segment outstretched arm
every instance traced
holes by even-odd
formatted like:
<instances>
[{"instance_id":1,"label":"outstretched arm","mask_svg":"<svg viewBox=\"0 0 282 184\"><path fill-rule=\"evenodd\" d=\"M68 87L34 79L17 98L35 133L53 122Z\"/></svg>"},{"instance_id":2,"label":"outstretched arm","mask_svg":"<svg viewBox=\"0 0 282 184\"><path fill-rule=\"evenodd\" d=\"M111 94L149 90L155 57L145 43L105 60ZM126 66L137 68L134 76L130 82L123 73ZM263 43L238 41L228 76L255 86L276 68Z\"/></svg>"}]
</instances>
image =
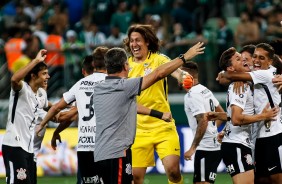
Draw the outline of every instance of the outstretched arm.
<instances>
[{"instance_id":1,"label":"outstretched arm","mask_svg":"<svg viewBox=\"0 0 282 184\"><path fill-rule=\"evenodd\" d=\"M20 70L13 74L13 76L11 78L11 84L12 88L14 91L18 91L22 89L22 84L21 82L30 71L39 63L44 61L46 57L46 54L47 50L41 49L38 53L35 59L34 59L24 67L20 69Z\"/></svg>"},{"instance_id":2,"label":"outstretched arm","mask_svg":"<svg viewBox=\"0 0 282 184\"><path fill-rule=\"evenodd\" d=\"M37 131L36 129L36 133L39 137L40 136L39 134L41 130L42 130L44 126L45 127L48 122L49 121L54 117L63 109L68 105L64 100L63 97L59 102L55 104L51 107L41 123L39 125Z\"/></svg>"},{"instance_id":3,"label":"outstretched arm","mask_svg":"<svg viewBox=\"0 0 282 184\"><path fill-rule=\"evenodd\" d=\"M143 81L142 83L141 90L144 90L152 85L159 80L167 76L173 72L180 67L183 63L182 59L178 58L175 58L175 59L160 66L154 70L154 71L147 75L143 77ZM200 54L204 53L204 51L205 47L201 47L203 46L203 43L199 42L189 49L184 55L184 59L186 60L190 60L194 57Z\"/></svg>"}]
</instances>

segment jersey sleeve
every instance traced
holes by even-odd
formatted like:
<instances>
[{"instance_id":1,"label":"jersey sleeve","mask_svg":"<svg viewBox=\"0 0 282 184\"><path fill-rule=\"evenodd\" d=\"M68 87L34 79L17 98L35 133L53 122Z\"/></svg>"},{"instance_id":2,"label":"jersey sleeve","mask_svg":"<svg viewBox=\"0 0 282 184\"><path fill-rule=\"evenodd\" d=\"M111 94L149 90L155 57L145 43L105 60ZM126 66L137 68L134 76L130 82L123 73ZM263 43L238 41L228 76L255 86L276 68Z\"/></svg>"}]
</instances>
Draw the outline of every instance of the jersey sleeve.
<instances>
[{"instance_id":1,"label":"jersey sleeve","mask_svg":"<svg viewBox=\"0 0 282 184\"><path fill-rule=\"evenodd\" d=\"M75 95L77 91L78 81L71 89L63 94L63 97L65 101L67 104L71 104L72 102L76 101L76 99Z\"/></svg>"},{"instance_id":2,"label":"jersey sleeve","mask_svg":"<svg viewBox=\"0 0 282 184\"><path fill-rule=\"evenodd\" d=\"M124 80L125 84L125 89L124 89L128 96L131 97L138 95L140 95L141 91L141 87L143 79L143 77L138 77L140 78L134 78L126 79Z\"/></svg>"},{"instance_id":3,"label":"jersey sleeve","mask_svg":"<svg viewBox=\"0 0 282 184\"><path fill-rule=\"evenodd\" d=\"M199 114L205 113L206 112L205 110L203 98L200 94L190 94L190 95L186 97L185 103L186 107L189 107L190 108L193 115L194 116L198 115Z\"/></svg>"},{"instance_id":4,"label":"jersey sleeve","mask_svg":"<svg viewBox=\"0 0 282 184\"><path fill-rule=\"evenodd\" d=\"M235 94L237 93L233 92L233 85L232 88L229 92L230 105L235 105L241 108L242 109L244 109L246 104L247 98L247 94L249 93L250 89L249 85L247 88L245 88L244 92L240 94Z\"/></svg>"},{"instance_id":5,"label":"jersey sleeve","mask_svg":"<svg viewBox=\"0 0 282 184\"><path fill-rule=\"evenodd\" d=\"M258 84L261 83L265 84L271 82L273 77L273 74L268 70L256 70L258 71L254 71L250 72L250 74L252 78L254 84Z\"/></svg>"}]
</instances>

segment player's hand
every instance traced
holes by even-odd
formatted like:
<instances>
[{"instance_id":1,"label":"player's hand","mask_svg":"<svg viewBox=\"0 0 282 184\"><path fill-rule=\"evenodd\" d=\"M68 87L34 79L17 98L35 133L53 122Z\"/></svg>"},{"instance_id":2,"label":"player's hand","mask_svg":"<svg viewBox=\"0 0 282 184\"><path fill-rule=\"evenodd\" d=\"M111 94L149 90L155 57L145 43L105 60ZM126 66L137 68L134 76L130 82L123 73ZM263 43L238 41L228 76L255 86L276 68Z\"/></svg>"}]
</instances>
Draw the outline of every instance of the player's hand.
<instances>
[{"instance_id":1,"label":"player's hand","mask_svg":"<svg viewBox=\"0 0 282 184\"><path fill-rule=\"evenodd\" d=\"M51 140L51 148L52 146L53 150L56 150L57 144L57 139L61 144L61 138L59 133L54 132Z\"/></svg>"},{"instance_id":2,"label":"player's hand","mask_svg":"<svg viewBox=\"0 0 282 184\"><path fill-rule=\"evenodd\" d=\"M265 117L265 121L271 121L269 120L274 121L275 121L277 117L276 117L279 111L279 107L270 108L270 104L268 103L265 107L262 112L262 115L263 113Z\"/></svg>"},{"instance_id":3,"label":"player's hand","mask_svg":"<svg viewBox=\"0 0 282 184\"><path fill-rule=\"evenodd\" d=\"M182 84L183 88L187 90L191 89L194 84L194 80L192 76L188 73L186 72L182 77Z\"/></svg>"},{"instance_id":4,"label":"player's hand","mask_svg":"<svg viewBox=\"0 0 282 184\"><path fill-rule=\"evenodd\" d=\"M220 71L222 72L219 72L217 77L216 80L217 82L218 80L219 84L224 85L225 85L225 86L230 84L231 82L231 81L225 78L224 75L224 71Z\"/></svg>"},{"instance_id":5,"label":"player's hand","mask_svg":"<svg viewBox=\"0 0 282 184\"><path fill-rule=\"evenodd\" d=\"M162 117L162 121L163 120L167 122L170 122L172 118L172 116L171 112L164 112Z\"/></svg>"},{"instance_id":6,"label":"player's hand","mask_svg":"<svg viewBox=\"0 0 282 184\"><path fill-rule=\"evenodd\" d=\"M223 138L225 134L225 131L222 131L218 133L217 136L217 141L220 143L222 143Z\"/></svg>"},{"instance_id":7,"label":"player's hand","mask_svg":"<svg viewBox=\"0 0 282 184\"><path fill-rule=\"evenodd\" d=\"M280 94L281 92L282 94L282 75L275 75L275 76L272 80L272 81L278 90Z\"/></svg>"},{"instance_id":8,"label":"player's hand","mask_svg":"<svg viewBox=\"0 0 282 184\"><path fill-rule=\"evenodd\" d=\"M36 130L34 131L36 131L36 135L39 137L41 137L42 136L40 132L45 128L43 127L45 126L41 125L41 123L36 126Z\"/></svg>"},{"instance_id":9,"label":"player's hand","mask_svg":"<svg viewBox=\"0 0 282 184\"><path fill-rule=\"evenodd\" d=\"M194 57L200 54L203 54L204 52L205 47L203 47L204 43L203 42L199 42L197 43L188 50L184 55L184 58L187 62L187 60L191 60Z\"/></svg>"},{"instance_id":10,"label":"player's hand","mask_svg":"<svg viewBox=\"0 0 282 184\"><path fill-rule=\"evenodd\" d=\"M236 81L238 82L234 82L233 91L234 92L236 92L234 93L238 95L244 93L245 91L245 85L249 85L245 83L240 81Z\"/></svg>"},{"instance_id":11,"label":"player's hand","mask_svg":"<svg viewBox=\"0 0 282 184\"><path fill-rule=\"evenodd\" d=\"M189 150L184 153L184 159L187 161L192 160L192 156L193 156L196 150L196 148L191 147Z\"/></svg>"},{"instance_id":12,"label":"player's hand","mask_svg":"<svg viewBox=\"0 0 282 184\"><path fill-rule=\"evenodd\" d=\"M36 58L34 59L40 62L43 62L45 60L46 56L47 50L43 49L41 49L37 54Z\"/></svg>"}]
</instances>

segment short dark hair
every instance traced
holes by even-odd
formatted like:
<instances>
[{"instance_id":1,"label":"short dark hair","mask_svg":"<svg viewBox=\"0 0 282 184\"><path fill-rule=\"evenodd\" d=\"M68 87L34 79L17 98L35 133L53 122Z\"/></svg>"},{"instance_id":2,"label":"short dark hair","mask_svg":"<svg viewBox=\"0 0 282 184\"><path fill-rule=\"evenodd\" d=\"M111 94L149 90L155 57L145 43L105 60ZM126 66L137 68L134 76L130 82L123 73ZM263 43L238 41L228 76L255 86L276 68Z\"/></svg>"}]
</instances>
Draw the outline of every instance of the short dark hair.
<instances>
[{"instance_id":1,"label":"short dark hair","mask_svg":"<svg viewBox=\"0 0 282 184\"><path fill-rule=\"evenodd\" d=\"M100 46L98 47L94 50L92 54L93 58L93 64L95 69L98 70L105 69L105 63L104 58L105 54L109 49L108 47Z\"/></svg>"},{"instance_id":2,"label":"short dark hair","mask_svg":"<svg viewBox=\"0 0 282 184\"><path fill-rule=\"evenodd\" d=\"M275 51L275 55L276 54L280 56L282 55L282 48L281 50L282 46L282 39L275 39L277 40L272 40L269 44L272 46Z\"/></svg>"},{"instance_id":3,"label":"short dark hair","mask_svg":"<svg viewBox=\"0 0 282 184\"><path fill-rule=\"evenodd\" d=\"M94 70L93 61L93 57L92 55L88 55L84 57L84 59L82 63L82 67L86 72L88 74L92 74Z\"/></svg>"},{"instance_id":4,"label":"short dark hair","mask_svg":"<svg viewBox=\"0 0 282 184\"><path fill-rule=\"evenodd\" d=\"M105 59L105 63L106 69L108 74L112 74L121 72L124 68L124 65L127 60L127 56L125 50L121 48L115 47L110 49L106 52L106 53L104 57Z\"/></svg>"},{"instance_id":5,"label":"short dark hair","mask_svg":"<svg viewBox=\"0 0 282 184\"><path fill-rule=\"evenodd\" d=\"M41 62L39 63L32 69L28 73L25 77L24 80L25 82L29 83L31 79L31 75L34 74L35 74L37 77L39 72L48 68L47 64L45 62Z\"/></svg>"},{"instance_id":6,"label":"short dark hair","mask_svg":"<svg viewBox=\"0 0 282 184\"><path fill-rule=\"evenodd\" d=\"M266 43L261 43L256 45L256 50L258 48L262 48L264 50L268 52L268 54L267 54L269 58L269 59L273 59L274 57L275 52L272 46Z\"/></svg>"},{"instance_id":7,"label":"short dark hair","mask_svg":"<svg viewBox=\"0 0 282 184\"><path fill-rule=\"evenodd\" d=\"M248 45L243 46L241 50L240 49L240 53L245 52L247 52L251 54L252 56L255 50L256 46L252 44L250 44Z\"/></svg>"},{"instance_id":8,"label":"short dark hair","mask_svg":"<svg viewBox=\"0 0 282 184\"><path fill-rule=\"evenodd\" d=\"M189 73L194 77L197 77L198 76L199 68L198 70L198 65L197 63L192 61L187 61L189 62L184 63L181 68L183 70Z\"/></svg>"},{"instance_id":9,"label":"short dark hair","mask_svg":"<svg viewBox=\"0 0 282 184\"><path fill-rule=\"evenodd\" d=\"M276 69L276 74L282 74L282 62L280 58L277 54L275 54L273 59L272 66L276 68L277 70Z\"/></svg>"},{"instance_id":10,"label":"short dark hair","mask_svg":"<svg viewBox=\"0 0 282 184\"><path fill-rule=\"evenodd\" d=\"M226 71L228 69L226 68L232 65L232 61L231 60L232 56L236 53L236 49L233 47L232 47L228 49L223 52L220 58L219 62L219 66L222 70Z\"/></svg>"},{"instance_id":11,"label":"short dark hair","mask_svg":"<svg viewBox=\"0 0 282 184\"><path fill-rule=\"evenodd\" d=\"M128 30L127 36L128 36L124 41L125 50L130 53L131 53L130 46L129 47L130 41L130 36L132 32L136 32L140 33L146 42L150 44L148 46L148 50L149 50L154 53L158 52L160 49L160 41L156 35L156 34L152 25L148 25L136 24L131 26L130 26Z\"/></svg>"}]
</instances>

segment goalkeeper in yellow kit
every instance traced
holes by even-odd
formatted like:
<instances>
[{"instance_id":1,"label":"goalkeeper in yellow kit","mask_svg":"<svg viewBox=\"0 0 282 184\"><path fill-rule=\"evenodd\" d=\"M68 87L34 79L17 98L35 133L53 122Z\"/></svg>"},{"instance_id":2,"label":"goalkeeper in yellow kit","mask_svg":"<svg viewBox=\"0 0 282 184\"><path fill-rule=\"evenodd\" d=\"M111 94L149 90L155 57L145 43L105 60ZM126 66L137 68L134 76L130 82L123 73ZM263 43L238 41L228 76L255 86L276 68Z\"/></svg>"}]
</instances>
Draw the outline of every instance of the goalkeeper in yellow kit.
<instances>
[{"instance_id":1,"label":"goalkeeper in yellow kit","mask_svg":"<svg viewBox=\"0 0 282 184\"><path fill-rule=\"evenodd\" d=\"M134 181L135 184L141 184L143 182L147 167L153 166L155 165L154 156L154 150L156 151L164 166L168 179L168 183L183 183L183 178L181 174L179 165L180 161L180 146L179 139L174 120L168 122L158 119L162 116L162 112L170 112L170 106L168 100L168 90L167 79L165 78L160 80L137 96L137 103L151 109L150 116L137 114L137 128L135 140L132 146L132 161ZM170 58L160 53L159 52L159 41L153 29L150 25L132 25L128 30L128 38L126 38L124 42L125 48L131 55L128 60L130 67L128 77L137 77L144 76L150 73L159 66L170 61ZM183 77L188 78L190 77L182 70L178 69L174 73L170 74L182 84ZM194 81L190 79L184 84L192 86L188 81ZM185 62L183 55L178 56Z\"/></svg>"}]
</instances>

